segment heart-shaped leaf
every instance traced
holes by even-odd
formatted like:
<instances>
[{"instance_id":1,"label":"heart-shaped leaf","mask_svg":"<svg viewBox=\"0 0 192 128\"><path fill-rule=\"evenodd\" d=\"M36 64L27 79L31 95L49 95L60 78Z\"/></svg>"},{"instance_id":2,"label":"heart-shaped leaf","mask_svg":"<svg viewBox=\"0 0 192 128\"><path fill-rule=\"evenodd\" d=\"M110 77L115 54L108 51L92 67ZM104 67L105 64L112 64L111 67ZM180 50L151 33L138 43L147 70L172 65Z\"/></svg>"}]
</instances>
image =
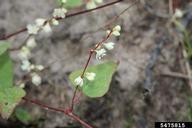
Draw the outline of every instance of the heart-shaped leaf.
<instances>
[{"instance_id":1,"label":"heart-shaped leaf","mask_svg":"<svg viewBox=\"0 0 192 128\"><path fill-rule=\"evenodd\" d=\"M0 41L0 55L7 51L8 47L9 49L10 43L4 41Z\"/></svg>"},{"instance_id":2,"label":"heart-shaped leaf","mask_svg":"<svg viewBox=\"0 0 192 128\"><path fill-rule=\"evenodd\" d=\"M112 61L109 61L102 64L97 65L88 67L86 72L92 72L96 74L95 79L92 81L90 81L85 78L84 79L83 85L81 89L84 94L89 97L95 98L96 97L101 97L105 94L106 94L109 89L110 81L111 83L112 77L113 75L116 70L117 66L117 63ZM75 71L70 74L69 78L73 85L76 86L74 82L75 79L79 76L80 76L83 70L82 68L81 70Z\"/></svg>"},{"instance_id":3,"label":"heart-shaped leaf","mask_svg":"<svg viewBox=\"0 0 192 128\"><path fill-rule=\"evenodd\" d=\"M11 114L15 107L19 102L24 95L25 95L25 91L23 89L14 87L13 84L13 67L11 59L9 56L9 55L8 51L5 51L4 53L0 55L0 115L4 118L8 118Z\"/></svg>"},{"instance_id":4,"label":"heart-shaped leaf","mask_svg":"<svg viewBox=\"0 0 192 128\"><path fill-rule=\"evenodd\" d=\"M1 55L0 56L0 90L5 89L3 88L7 88L13 86L13 67L12 62L9 56L8 52L6 52Z\"/></svg>"},{"instance_id":5,"label":"heart-shaped leaf","mask_svg":"<svg viewBox=\"0 0 192 128\"><path fill-rule=\"evenodd\" d=\"M13 88L8 88L1 90L0 91L0 114L3 118L7 119L12 113L17 104L20 102L21 98L25 95L25 91L23 89L15 87L11 87Z\"/></svg>"}]
</instances>

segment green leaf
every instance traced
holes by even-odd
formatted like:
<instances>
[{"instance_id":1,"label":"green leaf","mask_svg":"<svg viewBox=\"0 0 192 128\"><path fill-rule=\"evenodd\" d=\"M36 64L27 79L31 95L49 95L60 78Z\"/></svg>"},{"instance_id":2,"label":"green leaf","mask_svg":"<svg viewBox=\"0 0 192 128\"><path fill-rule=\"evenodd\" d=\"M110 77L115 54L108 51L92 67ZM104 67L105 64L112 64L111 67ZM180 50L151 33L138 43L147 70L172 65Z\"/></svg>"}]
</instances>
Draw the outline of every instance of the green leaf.
<instances>
[{"instance_id":1,"label":"green leaf","mask_svg":"<svg viewBox=\"0 0 192 128\"><path fill-rule=\"evenodd\" d=\"M66 8L70 8L77 7L82 5L82 0L67 0L67 1L63 6ZM58 0L58 2L61 6L62 4L61 0Z\"/></svg>"},{"instance_id":2,"label":"green leaf","mask_svg":"<svg viewBox=\"0 0 192 128\"><path fill-rule=\"evenodd\" d=\"M17 104L20 102L21 98L25 95L25 91L23 89L15 87L11 87L13 88L7 88L0 90L0 113L1 117L6 119L9 118L9 117L12 113Z\"/></svg>"},{"instance_id":3,"label":"green leaf","mask_svg":"<svg viewBox=\"0 0 192 128\"><path fill-rule=\"evenodd\" d=\"M29 112L22 108L17 108L15 112L15 116L18 117L16 118L22 122L27 124L28 123L31 121L32 121L32 116L28 113Z\"/></svg>"},{"instance_id":4,"label":"green leaf","mask_svg":"<svg viewBox=\"0 0 192 128\"><path fill-rule=\"evenodd\" d=\"M13 67L11 59L9 56L9 55L8 51L7 51L0 55L0 115L4 118L8 118L11 114L16 106L20 101L23 96L25 95L25 91L23 89L14 87L13 84Z\"/></svg>"},{"instance_id":5,"label":"green leaf","mask_svg":"<svg viewBox=\"0 0 192 128\"><path fill-rule=\"evenodd\" d=\"M12 62L9 56L8 51L6 52L1 55L0 56L0 90L6 88L11 87L13 84L13 67Z\"/></svg>"},{"instance_id":6,"label":"green leaf","mask_svg":"<svg viewBox=\"0 0 192 128\"><path fill-rule=\"evenodd\" d=\"M0 41L0 55L7 51L8 47L9 49L10 43L4 41Z\"/></svg>"},{"instance_id":7,"label":"green leaf","mask_svg":"<svg viewBox=\"0 0 192 128\"><path fill-rule=\"evenodd\" d=\"M95 98L96 97L101 97L105 94L106 94L109 89L110 81L111 83L112 77L113 75L116 70L118 64L112 61L109 61L95 66L91 66L87 68L87 72L92 72L96 73L96 76L94 80L93 81L89 81L85 78L84 77L84 82L82 87L81 89L84 94L89 97ZM73 85L75 86L74 80L79 76L80 76L83 70L82 68L81 70L75 71L70 74L69 78Z\"/></svg>"}]
</instances>

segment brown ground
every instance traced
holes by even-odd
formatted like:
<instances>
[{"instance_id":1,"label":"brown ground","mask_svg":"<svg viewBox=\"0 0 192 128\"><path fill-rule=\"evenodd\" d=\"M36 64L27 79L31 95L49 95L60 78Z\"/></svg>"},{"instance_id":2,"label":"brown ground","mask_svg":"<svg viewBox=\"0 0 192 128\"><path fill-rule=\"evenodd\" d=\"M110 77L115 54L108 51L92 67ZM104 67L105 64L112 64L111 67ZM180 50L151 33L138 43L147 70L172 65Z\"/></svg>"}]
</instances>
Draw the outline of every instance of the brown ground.
<instances>
[{"instance_id":1,"label":"brown ground","mask_svg":"<svg viewBox=\"0 0 192 128\"><path fill-rule=\"evenodd\" d=\"M95 99L90 99L86 97L81 97L81 103L76 108L76 112L85 120L91 124L99 128L152 128L155 121L188 121L188 101L190 90L188 82L183 79L165 76L160 75L162 71L169 71L182 72L182 65L178 62L182 61L180 49L172 34L167 34L170 29L166 25L170 19L156 16L156 13L164 14L168 15L168 2L151 0L147 2L151 5L153 11L153 15L141 7L138 11L137 5L128 10L115 24L121 24L123 29L122 36L118 39L114 39L117 44L115 50L109 55L107 59L120 60L120 64L111 84L110 90L104 97ZM42 73L43 79L43 84L38 87L33 86L29 84L27 87L28 96L54 106L66 107L69 103L73 93L73 90L68 79L69 73L83 66L87 58L89 48L102 39L106 31L99 31L95 33L86 33L90 31L97 29L130 5L127 1L104 9L87 14L74 17L64 20L59 26L54 28L53 34L37 37L38 41L38 46L34 51L31 60L38 64L48 65L54 61L59 60L50 66L50 69ZM0 0L0 28L1 32L9 33L19 29L29 23L32 23L37 17L49 17L53 8L56 6L52 0L25 0L21 2L20 0ZM32 123L31 127L48 128L67 128L73 121L64 115L57 113L43 110L40 108L29 104L23 103L22 107L27 108L37 121ZM145 74L146 67L149 61L152 50L156 47L159 39L164 37L171 39L165 43L161 49L161 53L157 61L153 71L154 78L153 80L154 86L150 96L144 97L143 90L144 82L147 76ZM15 69L16 79L20 79L24 74L19 68L18 60L16 56L17 52L13 52L12 56L15 61ZM10 40L14 46L20 45L26 35L22 34ZM96 59L90 63L97 64ZM76 123L77 128L81 127ZM184 5L184 9L188 8ZM86 34L81 34L85 32Z\"/></svg>"}]
</instances>

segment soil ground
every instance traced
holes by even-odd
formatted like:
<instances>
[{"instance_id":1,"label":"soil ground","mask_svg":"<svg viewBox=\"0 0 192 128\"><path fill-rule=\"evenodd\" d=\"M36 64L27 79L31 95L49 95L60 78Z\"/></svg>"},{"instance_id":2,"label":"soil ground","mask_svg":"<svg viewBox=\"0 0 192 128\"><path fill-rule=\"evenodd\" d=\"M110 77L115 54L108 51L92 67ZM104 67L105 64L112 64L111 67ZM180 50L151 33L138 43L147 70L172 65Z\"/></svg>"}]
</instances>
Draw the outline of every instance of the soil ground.
<instances>
[{"instance_id":1,"label":"soil ground","mask_svg":"<svg viewBox=\"0 0 192 128\"><path fill-rule=\"evenodd\" d=\"M166 15L169 14L168 1L149 0L148 3L153 13L149 12L143 6L134 6L124 13L115 24L121 24L123 29L120 38L113 39L116 44L115 50L107 56L106 60L111 59L120 61L117 71L114 76L108 93L103 98L92 99L82 96L80 104L78 104L75 110L82 118L94 126L100 128L154 128L154 121L189 121L188 117L189 113L189 99L191 91L187 80L180 78L161 75L162 71L167 71L182 72L183 64L182 52L178 44L168 30L173 29L166 26L170 19L156 14ZM89 32L96 30L122 11L129 6L132 2L123 2L107 8L67 19L62 21L59 26L54 28L52 34L48 35L39 35L37 38L38 46L33 52L31 61L40 64L47 65L51 64L49 69L42 73L43 81L42 85L37 87L28 83L26 89L28 93L28 97L39 100L50 105L64 107L68 106L72 97L74 91L68 79L69 74L76 69L82 68L88 56L88 50L104 37L105 31L98 31L93 33ZM57 6L53 0L25 0L21 2L20 0L0 0L0 34L13 32L40 17L46 18L50 16L53 8ZM2 127L17 126L31 128L80 128L80 125L62 114L44 110L36 106L26 103L22 103L19 107L27 109L35 120L28 125L23 124L18 121L11 120L6 122L1 120ZM167 38L172 39L167 41L161 48L161 52L152 71L153 73L153 87L150 95L145 96L143 92L143 88L147 77L145 73L148 64L153 50L157 47L158 40L162 38ZM22 79L24 74L20 69L16 51L11 54L15 64L15 80ZM19 46L27 34L22 34L11 39L13 46ZM90 64L97 64L97 61L93 59ZM183 9L188 8L184 4Z\"/></svg>"}]
</instances>

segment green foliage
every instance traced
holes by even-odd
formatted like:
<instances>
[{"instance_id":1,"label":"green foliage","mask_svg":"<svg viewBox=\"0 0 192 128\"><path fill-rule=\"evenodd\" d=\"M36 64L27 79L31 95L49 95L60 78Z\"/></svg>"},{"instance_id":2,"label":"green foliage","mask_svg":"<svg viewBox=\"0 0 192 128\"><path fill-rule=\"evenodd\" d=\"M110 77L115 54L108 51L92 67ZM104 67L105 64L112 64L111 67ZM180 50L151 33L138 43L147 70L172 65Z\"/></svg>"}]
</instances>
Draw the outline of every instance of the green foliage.
<instances>
[{"instance_id":1,"label":"green foliage","mask_svg":"<svg viewBox=\"0 0 192 128\"><path fill-rule=\"evenodd\" d=\"M22 108L17 108L15 112L15 117L16 115L17 119L26 124L30 122L31 120L32 122L32 118L31 115L28 113L29 112Z\"/></svg>"},{"instance_id":2,"label":"green foliage","mask_svg":"<svg viewBox=\"0 0 192 128\"><path fill-rule=\"evenodd\" d=\"M10 88L5 88L2 90L0 90L0 112L2 117L4 118L8 118L12 113L17 104L19 103L21 99L25 94L24 90L20 88L14 87Z\"/></svg>"},{"instance_id":3,"label":"green foliage","mask_svg":"<svg viewBox=\"0 0 192 128\"><path fill-rule=\"evenodd\" d=\"M0 41L0 55L7 51L8 47L9 49L10 43L2 41Z\"/></svg>"},{"instance_id":4,"label":"green foliage","mask_svg":"<svg viewBox=\"0 0 192 128\"><path fill-rule=\"evenodd\" d=\"M8 51L6 51L5 45L1 45L2 47L0 49L3 49L4 53L0 55L0 89L0 115L4 118L8 118L11 114L16 106L20 101L21 99L25 94L24 90L20 88L14 87L13 84L13 67L12 62L9 56Z\"/></svg>"},{"instance_id":5,"label":"green foliage","mask_svg":"<svg viewBox=\"0 0 192 128\"><path fill-rule=\"evenodd\" d=\"M82 5L82 0L66 0L68 1L64 4L62 5L66 8L72 8L77 7ZM58 0L58 2L61 6L62 4L61 0Z\"/></svg>"},{"instance_id":6,"label":"green foliage","mask_svg":"<svg viewBox=\"0 0 192 128\"><path fill-rule=\"evenodd\" d=\"M6 52L1 55L0 56L0 90L4 89L5 88L11 87L13 84L13 67L12 62L9 56L8 52Z\"/></svg>"},{"instance_id":7,"label":"green foliage","mask_svg":"<svg viewBox=\"0 0 192 128\"><path fill-rule=\"evenodd\" d=\"M109 61L95 66L91 66L87 68L87 72L92 72L96 73L96 76L94 80L93 81L89 81L85 78L84 77L84 81L83 85L81 89L84 94L89 97L95 98L96 97L101 97L105 94L106 94L109 89L110 81L111 83L112 77L113 75L116 70L118 64L112 61ZM71 82L75 86L74 80L79 76L80 76L83 70L82 68L81 70L75 71L71 73L69 77Z\"/></svg>"}]
</instances>

